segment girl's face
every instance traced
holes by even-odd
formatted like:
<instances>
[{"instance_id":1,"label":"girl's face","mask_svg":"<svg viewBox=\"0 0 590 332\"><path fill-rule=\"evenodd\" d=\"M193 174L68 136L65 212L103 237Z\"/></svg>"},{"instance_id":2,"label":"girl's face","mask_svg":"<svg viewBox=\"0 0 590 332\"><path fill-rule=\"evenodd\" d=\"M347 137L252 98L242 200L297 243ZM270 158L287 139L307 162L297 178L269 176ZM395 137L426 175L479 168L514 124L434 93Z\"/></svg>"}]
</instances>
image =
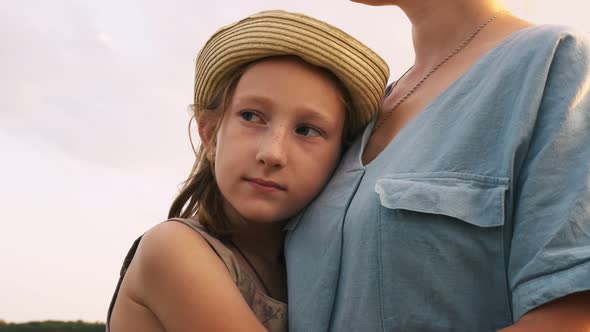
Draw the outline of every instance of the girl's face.
<instances>
[{"instance_id":1,"label":"girl's face","mask_svg":"<svg viewBox=\"0 0 590 332\"><path fill-rule=\"evenodd\" d=\"M237 85L231 101L226 109L217 137L215 152L215 175L218 186L226 201L228 216L238 216L248 221L259 222L282 221L294 215L312 200L323 187L340 159L346 110L339 91L334 82L322 71L296 58L287 57L266 59L256 63L246 70Z\"/></svg>"}]
</instances>

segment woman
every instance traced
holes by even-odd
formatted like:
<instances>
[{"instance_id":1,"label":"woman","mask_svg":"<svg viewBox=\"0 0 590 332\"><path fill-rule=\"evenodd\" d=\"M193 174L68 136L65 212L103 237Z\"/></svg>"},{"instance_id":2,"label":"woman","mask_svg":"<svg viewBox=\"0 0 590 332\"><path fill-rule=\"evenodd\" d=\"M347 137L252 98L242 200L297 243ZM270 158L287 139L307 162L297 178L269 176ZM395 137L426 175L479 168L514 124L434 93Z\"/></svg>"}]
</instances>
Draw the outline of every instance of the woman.
<instances>
[{"instance_id":1,"label":"woman","mask_svg":"<svg viewBox=\"0 0 590 332\"><path fill-rule=\"evenodd\" d=\"M390 88L377 116L343 158L341 164L322 194L290 225L286 243L290 331L586 331L590 330L590 93L590 47L587 39L565 27L535 26L510 14L499 0L357 0L368 5L397 5L411 20L415 55L415 65Z\"/></svg>"}]
</instances>

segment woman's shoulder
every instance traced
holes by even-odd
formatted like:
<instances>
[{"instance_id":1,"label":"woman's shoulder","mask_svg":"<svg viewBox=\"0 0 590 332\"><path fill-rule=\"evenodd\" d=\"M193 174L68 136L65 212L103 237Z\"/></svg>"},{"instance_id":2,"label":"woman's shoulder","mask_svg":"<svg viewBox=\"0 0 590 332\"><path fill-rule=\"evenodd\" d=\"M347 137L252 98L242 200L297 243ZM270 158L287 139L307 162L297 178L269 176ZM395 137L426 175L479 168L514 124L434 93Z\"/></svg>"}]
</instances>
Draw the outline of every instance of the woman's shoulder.
<instances>
[{"instance_id":1,"label":"woman's shoulder","mask_svg":"<svg viewBox=\"0 0 590 332\"><path fill-rule=\"evenodd\" d=\"M548 24L541 24L531 26L515 33L513 40L521 46L524 42L534 49L545 47L550 48L562 47L565 43L566 47L571 46L576 48L587 49L590 47L590 38L588 34L573 27L564 25Z\"/></svg>"},{"instance_id":2,"label":"woman's shoulder","mask_svg":"<svg viewBox=\"0 0 590 332\"><path fill-rule=\"evenodd\" d=\"M516 32L516 34L520 34L529 38L538 36L559 38L565 36L575 36L580 38L584 38L585 33L573 27L565 25L553 24L533 24L521 30Z\"/></svg>"},{"instance_id":3,"label":"woman's shoulder","mask_svg":"<svg viewBox=\"0 0 590 332\"><path fill-rule=\"evenodd\" d=\"M547 61L541 61L537 62L544 71L547 71L547 81L554 82L545 88L545 94L550 92L552 88L561 93L569 87L576 90L590 78L590 35L575 28L561 25L544 24L531 27L523 36L526 41L527 45L521 45L529 53L531 58L538 57L547 57Z\"/></svg>"},{"instance_id":4,"label":"woman's shoulder","mask_svg":"<svg viewBox=\"0 0 590 332\"><path fill-rule=\"evenodd\" d=\"M515 32L500 44L489 58L487 64L494 64L490 66L486 66L485 70L491 69L495 72L508 75L512 77L520 75L526 76L535 75L546 78L546 80L561 80L562 77L567 79L567 75L555 75L564 70L572 75L585 78L590 67L590 39L587 33L581 32L574 28L562 25L546 24L530 26ZM513 80L513 84L520 84L519 80Z\"/></svg>"}]
</instances>

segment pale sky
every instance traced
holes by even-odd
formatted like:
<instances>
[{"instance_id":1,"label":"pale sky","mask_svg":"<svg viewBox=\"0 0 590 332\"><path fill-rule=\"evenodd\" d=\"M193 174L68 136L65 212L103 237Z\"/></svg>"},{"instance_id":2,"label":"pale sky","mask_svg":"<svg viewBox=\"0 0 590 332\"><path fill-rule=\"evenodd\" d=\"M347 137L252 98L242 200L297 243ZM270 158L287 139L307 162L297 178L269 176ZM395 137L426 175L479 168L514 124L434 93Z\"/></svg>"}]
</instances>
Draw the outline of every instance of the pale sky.
<instances>
[{"instance_id":1,"label":"pale sky","mask_svg":"<svg viewBox=\"0 0 590 332\"><path fill-rule=\"evenodd\" d=\"M214 1L92 0L7 0L0 7L0 148L2 155L0 173L0 319L15 322L46 319L104 321L123 258L135 238L152 226L165 219L169 205L194 162L187 135L188 107L192 98L194 61L197 51L212 33L220 27L260 10L281 9L303 12L334 24L363 41L383 56L391 67L392 77L398 77L413 61L408 22L398 9L391 7L368 7L342 0L218 0ZM565 24L590 33L589 6L584 0L508 0L515 13L535 22Z\"/></svg>"}]
</instances>

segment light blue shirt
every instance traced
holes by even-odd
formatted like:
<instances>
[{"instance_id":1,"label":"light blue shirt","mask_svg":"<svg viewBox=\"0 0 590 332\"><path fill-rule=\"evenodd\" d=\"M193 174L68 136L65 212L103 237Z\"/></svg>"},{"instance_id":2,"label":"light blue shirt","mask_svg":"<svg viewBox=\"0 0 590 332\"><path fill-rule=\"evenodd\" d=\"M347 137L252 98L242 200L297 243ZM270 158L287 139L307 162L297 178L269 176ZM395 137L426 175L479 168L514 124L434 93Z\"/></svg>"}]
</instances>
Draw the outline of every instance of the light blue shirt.
<instances>
[{"instance_id":1,"label":"light blue shirt","mask_svg":"<svg viewBox=\"0 0 590 332\"><path fill-rule=\"evenodd\" d=\"M286 244L289 296L289 326L291 332L339 331L493 331L512 324L528 311L544 303L571 293L590 289L590 44L586 37L563 27L545 25L528 28L513 34L481 59L406 126L374 161L363 167L359 157L371 131L371 124L349 150L325 190L299 217L289 224Z\"/></svg>"}]
</instances>

